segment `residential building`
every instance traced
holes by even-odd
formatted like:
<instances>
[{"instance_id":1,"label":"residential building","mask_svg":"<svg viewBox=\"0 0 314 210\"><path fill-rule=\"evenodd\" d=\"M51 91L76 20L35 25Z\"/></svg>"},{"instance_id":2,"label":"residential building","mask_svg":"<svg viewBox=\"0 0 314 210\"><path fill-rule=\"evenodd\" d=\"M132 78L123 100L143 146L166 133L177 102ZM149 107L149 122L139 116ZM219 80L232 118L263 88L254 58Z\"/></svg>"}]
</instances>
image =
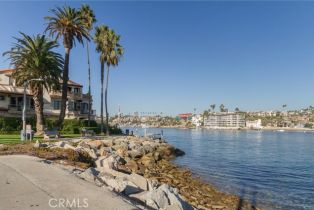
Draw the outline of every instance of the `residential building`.
<instances>
[{"instance_id":1,"label":"residential building","mask_svg":"<svg viewBox=\"0 0 314 210\"><path fill-rule=\"evenodd\" d=\"M261 129L262 127L262 123L261 119L256 119L258 120L253 120L251 121L247 120L246 123L246 127L252 129Z\"/></svg>"},{"instance_id":2,"label":"residential building","mask_svg":"<svg viewBox=\"0 0 314 210\"><path fill-rule=\"evenodd\" d=\"M201 126L202 122L202 116L200 114L197 114L193 115L191 120L192 124L196 126L197 127Z\"/></svg>"},{"instance_id":3,"label":"residential building","mask_svg":"<svg viewBox=\"0 0 314 210\"><path fill-rule=\"evenodd\" d=\"M24 88L16 86L14 79L12 77L13 69L6 69L4 70L0 70L0 116L20 117L22 112L23 102L23 98ZM69 79L68 84L68 91L66 112L65 119L87 119L88 117L89 95L82 93L83 86ZM47 117L58 117L60 113L61 105L61 92L56 92L44 90L44 115ZM27 96L26 105L26 112L27 116L31 116L35 114L34 109L34 104L31 91L28 88L26 91ZM91 110L91 118L94 119L96 114L95 110ZM60 84L61 87L61 81Z\"/></svg>"},{"instance_id":4,"label":"residential building","mask_svg":"<svg viewBox=\"0 0 314 210\"><path fill-rule=\"evenodd\" d=\"M177 116L179 120L181 120L186 121L191 120L193 114L191 113L186 113L182 114L178 114L178 116Z\"/></svg>"},{"instance_id":5,"label":"residential building","mask_svg":"<svg viewBox=\"0 0 314 210\"><path fill-rule=\"evenodd\" d=\"M230 112L223 112L221 113L210 113L210 114L204 121L204 126L210 128L238 128L245 127L245 118L242 114Z\"/></svg>"}]
</instances>

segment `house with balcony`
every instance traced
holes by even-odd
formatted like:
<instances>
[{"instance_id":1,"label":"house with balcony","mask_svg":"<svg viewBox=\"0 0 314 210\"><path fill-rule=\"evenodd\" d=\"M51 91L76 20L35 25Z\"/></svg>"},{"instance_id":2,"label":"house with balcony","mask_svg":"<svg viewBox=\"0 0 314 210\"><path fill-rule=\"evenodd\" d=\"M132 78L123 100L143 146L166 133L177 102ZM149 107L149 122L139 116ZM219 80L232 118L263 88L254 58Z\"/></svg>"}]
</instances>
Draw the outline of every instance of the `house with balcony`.
<instances>
[{"instance_id":1,"label":"house with balcony","mask_svg":"<svg viewBox=\"0 0 314 210\"><path fill-rule=\"evenodd\" d=\"M15 82L12 76L14 69L6 69L4 70L0 70L0 116L16 117L20 117L22 112L23 102L23 98L24 88L16 86ZM85 94L82 92L83 86L69 79L68 84L68 89L66 113L65 118L68 119L88 119L89 101L89 94ZM60 113L61 107L61 92L56 92L44 90L44 115L47 117L58 117ZM26 105L26 113L28 117L35 114L34 108L34 104L31 91L28 88L26 91L27 96ZM91 119L95 119L96 114L95 110L91 109ZM91 99L91 105L92 103L92 97Z\"/></svg>"}]
</instances>

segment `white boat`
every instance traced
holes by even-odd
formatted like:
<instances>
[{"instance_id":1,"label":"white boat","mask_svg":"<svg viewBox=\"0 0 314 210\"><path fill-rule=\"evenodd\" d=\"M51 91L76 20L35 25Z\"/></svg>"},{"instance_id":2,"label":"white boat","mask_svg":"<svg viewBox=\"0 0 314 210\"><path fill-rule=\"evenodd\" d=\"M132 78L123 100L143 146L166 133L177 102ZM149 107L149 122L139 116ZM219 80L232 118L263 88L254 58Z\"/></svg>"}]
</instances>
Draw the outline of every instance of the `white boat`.
<instances>
[{"instance_id":1,"label":"white boat","mask_svg":"<svg viewBox=\"0 0 314 210\"><path fill-rule=\"evenodd\" d=\"M276 131L278 132L285 132L285 130L281 129L279 130Z\"/></svg>"}]
</instances>

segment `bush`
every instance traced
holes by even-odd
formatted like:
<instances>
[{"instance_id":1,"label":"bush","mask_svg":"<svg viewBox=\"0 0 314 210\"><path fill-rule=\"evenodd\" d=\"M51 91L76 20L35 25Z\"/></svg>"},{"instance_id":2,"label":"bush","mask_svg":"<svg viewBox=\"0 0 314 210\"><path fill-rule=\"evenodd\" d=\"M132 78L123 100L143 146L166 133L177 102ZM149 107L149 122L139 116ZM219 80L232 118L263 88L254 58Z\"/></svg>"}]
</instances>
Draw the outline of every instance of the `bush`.
<instances>
[{"instance_id":1,"label":"bush","mask_svg":"<svg viewBox=\"0 0 314 210\"><path fill-rule=\"evenodd\" d=\"M63 124L62 126L61 133L64 134L80 134L81 128L85 128L88 130L93 130L96 134L100 134L100 124L97 124L97 122L93 120L90 121L90 127L88 127L88 121L86 120L69 119L65 119ZM20 134L20 130L22 130L22 120L21 118L11 117L0 117L0 134ZM45 128L49 129L53 129L55 127L55 123L56 119L54 118L45 118ZM110 134L122 134L122 130L120 129L116 126L110 126L109 128ZM34 118L27 118L26 123L32 125L33 130L36 130L36 119Z\"/></svg>"},{"instance_id":2,"label":"bush","mask_svg":"<svg viewBox=\"0 0 314 210\"><path fill-rule=\"evenodd\" d=\"M22 129L22 120L21 118L11 117L0 117L0 134L19 134ZM32 125L32 128L35 129L36 125L36 120L33 118L27 118L26 120L26 124L28 124Z\"/></svg>"}]
</instances>

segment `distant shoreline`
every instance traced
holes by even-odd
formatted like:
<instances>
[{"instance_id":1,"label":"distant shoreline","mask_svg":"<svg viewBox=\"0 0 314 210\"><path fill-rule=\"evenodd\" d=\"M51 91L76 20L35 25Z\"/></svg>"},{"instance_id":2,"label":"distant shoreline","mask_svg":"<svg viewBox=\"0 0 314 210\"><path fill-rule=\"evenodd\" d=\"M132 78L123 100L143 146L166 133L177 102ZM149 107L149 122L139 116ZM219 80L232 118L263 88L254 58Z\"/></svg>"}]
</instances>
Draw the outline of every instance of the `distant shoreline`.
<instances>
[{"instance_id":1,"label":"distant shoreline","mask_svg":"<svg viewBox=\"0 0 314 210\"><path fill-rule=\"evenodd\" d=\"M216 130L221 130L241 131L274 131L278 132L282 131L286 132L314 132L314 129L304 128L296 128L278 127L264 127L260 129L243 128L236 128L226 127L212 128L202 127L204 126L198 127L193 127L175 126L149 126L146 128L168 128L187 129L197 129ZM126 126L129 127L137 127L139 126ZM142 127L138 127L140 128L142 128Z\"/></svg>"}]
</instances>

